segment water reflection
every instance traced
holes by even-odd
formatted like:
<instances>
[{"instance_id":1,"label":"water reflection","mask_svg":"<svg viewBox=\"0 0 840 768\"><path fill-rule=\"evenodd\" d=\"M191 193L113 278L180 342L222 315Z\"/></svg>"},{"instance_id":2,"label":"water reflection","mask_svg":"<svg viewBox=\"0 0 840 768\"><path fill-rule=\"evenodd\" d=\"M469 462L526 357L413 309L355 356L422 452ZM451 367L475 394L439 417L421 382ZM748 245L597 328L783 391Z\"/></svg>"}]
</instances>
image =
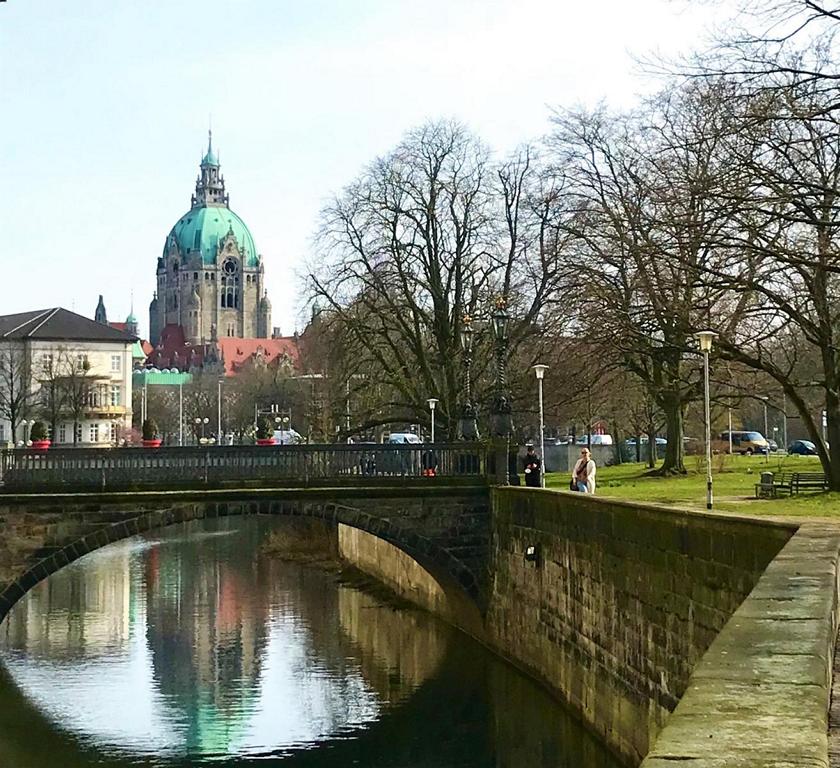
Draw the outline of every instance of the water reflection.
<instances>
[{"instance_id":1,"label":"water reflection","mask_svg":"<svg viewBox=\"0 0 840 768\"><path fill-rule=\"evenodd\" d=\"M261 555L260 546L268 532L283 521L257 518L228 518L171 528L161 535L134 538L102 549L48 578L16 606L0 629L4 669L0 677L0 764L24 768L146 765L150 766L241 765L259 760L259 765L366 766L612 766L610 758L530 681L426 613L394 609L355 589L337 584L328 574Z\"/></svg>"}]
</instances>

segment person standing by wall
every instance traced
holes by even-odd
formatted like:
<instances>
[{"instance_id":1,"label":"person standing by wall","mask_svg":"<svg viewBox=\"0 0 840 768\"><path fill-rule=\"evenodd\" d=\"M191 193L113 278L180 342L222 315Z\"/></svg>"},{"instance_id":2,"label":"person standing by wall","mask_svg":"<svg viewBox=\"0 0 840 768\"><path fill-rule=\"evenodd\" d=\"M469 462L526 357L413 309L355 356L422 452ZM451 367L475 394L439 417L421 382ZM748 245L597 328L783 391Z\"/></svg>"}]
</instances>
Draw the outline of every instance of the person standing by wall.
<instances>
[{"instance_id":1,"label":"person standing by wall","mask_svg":"<svg viewBox=\"0 0 840 768\"><path fill-rule=\"evenodd\" d=\"M524 465L525 483L527 487L541 487L541 459L536 453L533 445L527 445L527 452L524 458Z\"/></svg>"},{"instance_id":2,"label":"person standing by wall","mask_svg":"<svg viewBox=\"0 0 840 768\"><path fill-rule=\"evenodd\" d=\"M573 469L572 478L572 489L581 492L595 494L595 484L596 466L588 448L584 447L581 451L581 454Z\"/></svg>"}]
</instances>

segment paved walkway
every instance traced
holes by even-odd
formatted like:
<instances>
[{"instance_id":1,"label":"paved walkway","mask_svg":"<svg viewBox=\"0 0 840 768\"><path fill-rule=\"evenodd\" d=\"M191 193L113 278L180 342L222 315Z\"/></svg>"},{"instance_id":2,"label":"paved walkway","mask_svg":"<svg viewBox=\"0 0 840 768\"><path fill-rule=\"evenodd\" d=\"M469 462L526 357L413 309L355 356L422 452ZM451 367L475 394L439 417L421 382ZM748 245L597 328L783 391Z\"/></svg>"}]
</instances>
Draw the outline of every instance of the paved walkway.
<instances>
[{"instance_id":1,"label":"paved walkway","mask_svg":"<svg viewBox=\"0 0 840 768\"><path fill-rule=\"evenodd\" d=\"M833 678L830 709L829 714L829 762L830 768L840 768L840 636L838 636L835 645L833 665Z\"/></svg>"}]
</instances>

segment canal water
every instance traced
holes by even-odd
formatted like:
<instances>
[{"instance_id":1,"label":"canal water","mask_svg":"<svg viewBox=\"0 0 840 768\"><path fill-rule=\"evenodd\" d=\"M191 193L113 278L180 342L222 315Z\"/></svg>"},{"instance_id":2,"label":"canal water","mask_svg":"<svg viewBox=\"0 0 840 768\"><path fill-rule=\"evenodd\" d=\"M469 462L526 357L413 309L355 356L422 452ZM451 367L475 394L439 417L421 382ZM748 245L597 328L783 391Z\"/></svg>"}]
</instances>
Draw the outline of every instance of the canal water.
<instances>
[{"instance_id":1,"label":"canal water","mask_svg":"<svg viewBox=\"0 0 840 768\"><path fill-rule=\"evenodd\" d=\"M0 766L14 768L245 766L317 767L470 768L616 768L617 764L577 722L536 684L468 638L423 611L393 607L326 572L268 556L261 545L282 521L247 517L191 523L113 544L50 576L18 603L0 628Z\"/></svg>"}]
</instances>

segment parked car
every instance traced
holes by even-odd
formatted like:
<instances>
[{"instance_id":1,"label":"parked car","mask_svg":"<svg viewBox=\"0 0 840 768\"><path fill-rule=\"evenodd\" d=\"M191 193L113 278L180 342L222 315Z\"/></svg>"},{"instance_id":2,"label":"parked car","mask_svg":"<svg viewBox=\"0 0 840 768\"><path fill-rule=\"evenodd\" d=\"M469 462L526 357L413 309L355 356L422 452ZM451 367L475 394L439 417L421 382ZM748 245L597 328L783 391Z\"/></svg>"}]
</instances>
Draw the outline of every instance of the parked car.
<instances>
[{"instance_id":1,"label":"parked car","mask_svg":"<svg viewBox=\"0 0 840 768\"><path fill-rule=\"evenodd\" d=\"M756 431L728 431L720 434L719 440L728 443L731 435L732 452L744 455L752 455L756 453L766 453L769 449L769 444L762 434Z\"/></svg>"},{"instance_id":2,"label":"parked car","mask_svg":"<svg viewBox=\"0 0 840 768\"><path fill-rule=\"evenodd\" d=\"M767 440L770 452L775 452L779 450L779 448L778 444L774 439L768 438Z\"/></svg>"},{"instance_id":3,"label":"parked car","mask_svg":"<svg viewBox=\"0 0 840 768\"><path fill-rule=\"evenodd\" d=\"M808 455L817 455L817 450L815 444L806 440L795 440L787 448L789 454Z\"/></svg>"},{"instance_id":4,"label":"parked car","mask_svg":"<svg viewBox=\"0 0 840 768\"><path fill-rule=\"evenodd\" d=\"M655 440L657 447L662 447L667 446L667 439L662 437L656 437ZM636 438L630 438L625 441L625 443L628 447L635 448L636 444ZM647 446L649 441L649 440L646 436L642 436L640 440L640 446Z\"/></svg>"}]
</instances>

